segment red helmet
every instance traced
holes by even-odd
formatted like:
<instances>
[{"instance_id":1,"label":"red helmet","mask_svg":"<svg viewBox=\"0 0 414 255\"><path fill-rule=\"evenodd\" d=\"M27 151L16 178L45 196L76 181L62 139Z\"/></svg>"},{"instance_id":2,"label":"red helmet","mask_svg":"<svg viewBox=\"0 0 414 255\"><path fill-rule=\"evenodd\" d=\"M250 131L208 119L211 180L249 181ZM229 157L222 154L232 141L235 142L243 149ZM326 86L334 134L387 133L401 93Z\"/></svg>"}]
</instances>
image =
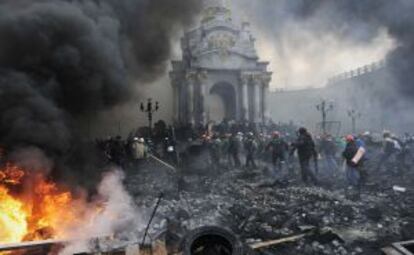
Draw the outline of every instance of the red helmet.
<instances>
[{"instance_id":1,"label":"red helmet","mask_svg":"<svg viewBox=\"0 0 414 255\"><path fill-rule=\"evenodd\" d=\"M355 139L353 135L347 135L345 138L346 141L349 142L355 141Z\"/></svg>"}]
</instances>

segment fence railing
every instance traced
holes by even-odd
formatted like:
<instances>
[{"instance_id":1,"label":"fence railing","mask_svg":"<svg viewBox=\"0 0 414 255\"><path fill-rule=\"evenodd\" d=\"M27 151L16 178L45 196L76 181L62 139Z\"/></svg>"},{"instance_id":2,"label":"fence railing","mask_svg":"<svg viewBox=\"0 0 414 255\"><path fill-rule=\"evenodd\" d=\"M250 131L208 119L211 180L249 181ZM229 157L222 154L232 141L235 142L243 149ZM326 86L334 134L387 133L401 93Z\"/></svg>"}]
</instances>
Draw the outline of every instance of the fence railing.
<instances>
[{"instance_id":1,"label":"fence railing","mask_svg":"<svg viewBox=\"0 0 414 255\"><path fill-rule=\"evenodd\" d=\"M345 80L353 78L367 74L383 68L386 66L385 60L380 60L382 61L375 62L371 64L360 67L334 76L328 79L328 85L331 84Z\"/></svg>"}]
</instances>

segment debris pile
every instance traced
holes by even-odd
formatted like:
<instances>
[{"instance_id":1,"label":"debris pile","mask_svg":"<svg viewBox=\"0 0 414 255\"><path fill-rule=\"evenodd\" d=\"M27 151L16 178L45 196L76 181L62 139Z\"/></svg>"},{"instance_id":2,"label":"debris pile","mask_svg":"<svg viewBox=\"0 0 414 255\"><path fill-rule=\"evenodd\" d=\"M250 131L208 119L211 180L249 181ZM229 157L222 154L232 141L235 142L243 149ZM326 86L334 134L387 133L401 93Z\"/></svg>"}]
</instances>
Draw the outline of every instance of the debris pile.
<instances>
[{"instance_id":1,"label":"debris pile","mask_svg":"<svg viewBox=\"0 0 414 255\"><path fill-rule=\"evenodd\" d=\"M378 254L381 247L396 241L413 238L414 210L414 192L409 188L402 192L393 189L394 184L403 187L410 187L410 180L414 180L412 174L401 180L392 179L387 175L376 177L357 197L354 190L349 190L339 183L329 187L306 186L296 182L292 179L282 179L269 183L268 178L263 171L234 170L223 170L222 173L211 176L204 174L185 175L182 180L183 184L178 196L169 196L162 202L149 235L155 236L166 230L172 221L179 225L177 233L182 236L189 230L208 225L216 225L225 227L238 234L242 241L251 245L270 240L281 239L303 234L301 238L256 249L261 254L300 254L327 254ZM138 175L132 173L127 184L135 196L136 201L143 211L150 211L154 204L154 192L143 192L152 190L156 187L158 192L164 187L171 194L177 191L172 183L175 179L174 174L167 174L168 178L161 178L156 169L145 173L159 176L151 181L144 176L145 170Z\"/></svg>"}]
</instances>

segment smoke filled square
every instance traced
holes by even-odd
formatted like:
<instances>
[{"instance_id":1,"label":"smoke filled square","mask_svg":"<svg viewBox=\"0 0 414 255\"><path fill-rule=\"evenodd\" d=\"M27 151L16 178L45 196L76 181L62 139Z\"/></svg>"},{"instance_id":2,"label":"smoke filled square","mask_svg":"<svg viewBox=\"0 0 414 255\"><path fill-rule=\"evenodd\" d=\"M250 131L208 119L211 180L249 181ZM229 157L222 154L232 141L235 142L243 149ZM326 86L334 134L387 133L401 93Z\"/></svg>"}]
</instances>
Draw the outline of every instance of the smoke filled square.
<instances>
[{"instance_id":1,"label":"smoke filled square","mask_svg":"<svg viewBox=\"0 0 414 255\"><path fill-rule=\"evenodd\" d=\"M0 4L0 255L151 254L213 255L266 254L282 255L347 254L398 255L414 253L414 117L413 90L414 60L414 2L410 0L331 0L259 0L2 0Z\"/></svg>"}]
</instances>

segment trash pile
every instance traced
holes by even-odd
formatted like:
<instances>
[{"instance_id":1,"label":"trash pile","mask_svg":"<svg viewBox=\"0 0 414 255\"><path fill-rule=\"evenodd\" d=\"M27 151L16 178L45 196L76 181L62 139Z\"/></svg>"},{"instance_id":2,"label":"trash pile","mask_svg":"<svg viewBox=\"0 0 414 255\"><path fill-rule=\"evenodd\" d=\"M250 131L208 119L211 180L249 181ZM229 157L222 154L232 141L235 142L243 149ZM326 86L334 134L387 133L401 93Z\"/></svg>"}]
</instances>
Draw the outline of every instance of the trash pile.
<instances>
[{"instance_id":1,"label":"trash pile","mask_svg":"<svg viewBox=\"0 0 414 255\"><path fill-rule=\"evenodd\" d=\"M413 173L408 173L403 179L387 175L375 175L359 196L355 196L355 191L347 189L345 185L335 184L328 187L306 186L297 181L299 177L283 178L276 181L269 181L269 177L262 171L238 170L227 170L211 175L204 173L187 174L178 181L176 174L153 169L130 174L126 184L142 211L149 212L154 206L156 194L162 191L167 195L161 204L150 230L150 236L155 236L169 228L167 224L175 223L178 236L185 235L185 232L199 227L215 225L224 227L236 233L244 243L252 247L265 241L283 239L280 243L250 250L260 254L380 254L380 248L396 241L414 239L414 191L412 187ZM300 235L292 240L283 240L287 237L294 237Z\"/></svg>"}]
</instances>

